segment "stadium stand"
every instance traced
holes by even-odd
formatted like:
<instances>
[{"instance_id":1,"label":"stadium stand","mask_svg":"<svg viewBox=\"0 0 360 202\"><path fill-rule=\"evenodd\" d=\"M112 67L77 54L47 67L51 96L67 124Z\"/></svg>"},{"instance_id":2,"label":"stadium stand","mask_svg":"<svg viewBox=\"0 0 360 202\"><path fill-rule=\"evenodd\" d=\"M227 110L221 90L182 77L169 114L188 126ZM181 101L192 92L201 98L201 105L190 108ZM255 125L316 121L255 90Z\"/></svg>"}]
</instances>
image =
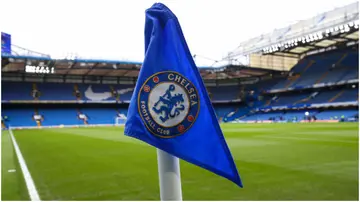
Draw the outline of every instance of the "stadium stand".
<instances>
[{"instance_id":1,"label":"stadium stand","mask_svg":"<svg viewBox=\"0 0 360 202\"><path fill-rule=\"evenodd\" d=\"M330 11L320 23L316 17L288 27L245 41L227 56L229 63L217 69L211 67L199 68L199 72L203 78L216 113L220 122L288 122L304 120L306 111L313 120L340 120L345 119L358 120L359 61L358 40L359 21L352 16L359 16L356 12L345 7L334 11ZM139 71L142 63L123 61L112 61L75 58L58 60L44 54L34 53L35 56L24 56L16 54L2 54L2 117L6 116L8 121L2 121L2 125L21 126L38 126L100 124L114 124L116 117L127 115L126 108L131 99ZM258 66L245 65L237 62L243 56L247 56L250 61ZM34 115L42 116L37 123L34 119ZM275 58L281 55L285 57L281 59ZM315 27L322 27L320 31Z\"/></svg>"},{"instance_id":2,"label":"stadium stand","mask_svg":"<svg viewBox=\"0 0 360 202\"><path fill-rule=\"evenodd\" d=\"M33 120L34 110L35 109L24 109L18 110L14 109L8 110L10 109L3 109L2 112L3 117L5 115L9 117L9 121L8 121L7 125L16 126L36 126L36 122Z\"/></svg>"},{"instance_id":3,"label":"stadium stand","mask_svg":"<svg viewBox=\"0 0 360 202\"><path fill-rule=\"evenodd\" d=\"M354 109L349 109L345 110L328 110L320 112L316 114L316 117L321 120L333 120L337 119L338 121L343 115L346 118L351 118L357 115L358 115L358 111Z\"/></svg>"},{"instance_id":4,"label":"stadium stand","mask_svg":"<svg viewBox=\"0 0 360 202\"><path fill-rule=\"evenodd\" d=\"M291 69L290 74L299 75L293 78L291 77L286 78L280 81L272 87L272 89L293 88L303 87L321 83L335 83L341 81L345 81L353 79L358 79L358 62L359 64L358 50L354 50L353 48L349 48L339 51L337 50L317 55L309 56L304 58L297 64Z\"/></svg>"},{"instance_id":5,"label":"stadium stand","mask_svg":"<svg viewBox=\"0 0 360 202\"><path fill-rule=\"evenodd\" d=\"M40 93L38 100L77 100L76 93L77 89L80 93L80 100L101 101L110 100L116 101L116 97L115 97L112 89L115 89L122 101L129 101L131 97L134 86L126 85L108 85L102 84L88 85L82 84L74 85L76 84L44 83L39 83L17 82L2 82L2 94L3 100L33 100L32 91L33 91L32 86L36 86L36 88ZM12 89L18 89L15 91Z\"/></svg>"}]
</instances>

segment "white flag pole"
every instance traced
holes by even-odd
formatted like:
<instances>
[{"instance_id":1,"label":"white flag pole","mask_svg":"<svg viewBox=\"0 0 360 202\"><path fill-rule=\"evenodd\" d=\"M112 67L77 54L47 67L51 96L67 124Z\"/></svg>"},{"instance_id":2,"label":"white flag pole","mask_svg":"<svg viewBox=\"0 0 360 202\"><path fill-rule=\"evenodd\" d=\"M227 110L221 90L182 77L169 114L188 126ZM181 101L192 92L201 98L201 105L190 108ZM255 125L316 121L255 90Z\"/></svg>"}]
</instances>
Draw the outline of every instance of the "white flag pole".
<instances>
[{"instance_id":1,"label":"white flag pole","mask_svg":"<svg viewBox=\"0 0 360 202\"><path fill-rule=\"evenodd\" d=\"M170 154L159 149L157 149L158 168L160 188L160 197L162 201L182 201L182 195L181 182L180 171L179 158L175 157Z\"/></svg>"}]
</instances>

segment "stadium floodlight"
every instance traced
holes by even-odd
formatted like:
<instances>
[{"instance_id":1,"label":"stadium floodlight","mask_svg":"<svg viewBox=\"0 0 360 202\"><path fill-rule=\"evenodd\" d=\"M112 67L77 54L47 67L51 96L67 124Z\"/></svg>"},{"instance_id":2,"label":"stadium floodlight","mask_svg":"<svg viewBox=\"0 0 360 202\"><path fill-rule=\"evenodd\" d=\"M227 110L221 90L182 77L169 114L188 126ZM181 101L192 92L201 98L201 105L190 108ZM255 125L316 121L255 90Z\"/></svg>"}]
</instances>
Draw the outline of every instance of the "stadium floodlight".
<instances>
[{"instance_id":1,"label":"stadium floodlight","mask_svg":"<svg viewBox=\"0 0 360 202\"><path fill-rule=\"evenodd\" d=\"M330 32L333 32L334 30L334 28L330 28Z\"/></svg>"},{"instance_id":2,"label":"stadium floodlight","mask_svg":"<svg viewBox=\"0 0 360 202\"><path fill-rule=\"evenodd\" d=\"M319 36L319 40L320 40L324 37L322 36L323 35Z\"/></svg>"},{"instance_id":3,"label":"stadium floodlight","mask_svg":"<svg viewBox=\"0 0 360 202\"><path fill-rule=\"evenodd\" d=\"M329 29L326 29L326 32L327 34L331 32L330 31Z\"/></svg>"},{"instance_id":4,"label":"stadium floodlight","mask_svg":"<svg viewBox=\"0 0 360 202\"><path fill-rule=\"evenodd\" d=\"M339 30L339 27L337 25L334 29L335 32Z\"/></svg>"},{"instance_id":5,"label":"stadium floodlight","mask_svg":"<svg viewBox=\"0 0 360 202\"><path fill-rule=\"evenodd\" d=\"M355 26L354 25L354 22L351 22L347 24L351 27Z\"/></svg>"},{"instance_id":6,"label":"stadium floodlight","mask_svg":"<svg viewBox=\"0 0 360 202\"><path fill-rule=\"evenodd\" d=\"M285 48L288 48L288 45L285 45Z\"/></svg>"}]
</instances>

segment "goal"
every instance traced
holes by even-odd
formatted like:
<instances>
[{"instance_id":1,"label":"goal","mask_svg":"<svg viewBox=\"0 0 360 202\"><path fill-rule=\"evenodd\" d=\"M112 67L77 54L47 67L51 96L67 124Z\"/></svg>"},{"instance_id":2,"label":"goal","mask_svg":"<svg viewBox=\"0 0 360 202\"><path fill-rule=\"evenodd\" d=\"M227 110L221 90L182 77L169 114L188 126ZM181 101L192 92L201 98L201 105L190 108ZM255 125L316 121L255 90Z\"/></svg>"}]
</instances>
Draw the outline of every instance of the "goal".
<instances>
[{"instance_id":1,"label":"goal","mask_svg":"<svg viewBox=\"0 0 360 202\"><path fill-rule=\"evenodd\" d=\"M115 118L115 125L119 126L120 125L125 125L125 123L127 119L127 117L123 114L121 114Z\"/></svg>"}]
</instances>

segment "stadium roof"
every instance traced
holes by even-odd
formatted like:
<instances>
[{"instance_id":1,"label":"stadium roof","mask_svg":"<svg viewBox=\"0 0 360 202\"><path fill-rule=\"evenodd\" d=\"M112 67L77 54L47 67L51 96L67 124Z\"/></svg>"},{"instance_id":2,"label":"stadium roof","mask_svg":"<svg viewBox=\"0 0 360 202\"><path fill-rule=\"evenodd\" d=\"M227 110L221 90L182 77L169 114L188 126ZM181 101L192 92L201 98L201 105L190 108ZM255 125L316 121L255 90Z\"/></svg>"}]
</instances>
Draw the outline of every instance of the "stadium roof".
<instances>
[{"instance_id":1,"label":"stadium roof","mask_svg":"<svg viewBox=\"0 0 360 202\"><path fill-rule=\"evenodd\" d=\"M270 33L256 37L241 43L238 48L230 53L227 59L232 64L236 64L235 61L242 57L254 54L257 55L268 55L299 59L303 56L327 49L331 49L337 46L344 45L348 46L358 44L359 34L359 10L358 12L359 3L357 2L352 4L324 13L318 15L314 17L280 29L277 29ZM252 66L250 61L247 65Z\"/></svg>"},{"instance_id":2,"label":"stadium roof","mask_svg":"<svg viewBox=\"0 0 360 202\"><path fill-rule=\"evenodd\" d=\"M40 74L74 75L95 76L120 77L129 77L136 78L143 63L126 61L97 60L87 59L89 60L81 59L63 59L59 60L44 56L42 57L23 56L7 55L2 55L2 73L17 73L21 74L25 73ZM200 73L204 79L212 80L217 79L239 79L244 78L266 76L275 73L275 71L257 68L251 68L244 66L226 66L228 67L216 68L199 68ZM52 67L54 71L50 71Z\"/></svg>"},{"instance_id":3,"label":"stadium roof","mask_svg":"<svg viewBox=\"0 0 360 202\"><path fill-rule=\"evenodd\" d=\"M301 57L305 55L324 50L330 50L337 46L358 44L359 15L358 10L358 2L330 11L281 29L278 29L271 33L253 38L240 44L238 48L230 53L227 58L221 61L222 67L215 68L211 67L198 67L203 79L207 80L230 79L240 79L265 76L275 74L283 71L287 71L296 64ZM8 55L2 54L2 72L11 73L53 73L57 75L73 75L126 77L137 78L142 62L85 59L81 59L73 57L62 59L55 59L47 55L12 45L12 54ZM44 72L40 69L28 71L27 66L44 67L53 68L54 72ZM244 63L241 57L247 56L247 62Z\"/></svg>"}]
</instances>

